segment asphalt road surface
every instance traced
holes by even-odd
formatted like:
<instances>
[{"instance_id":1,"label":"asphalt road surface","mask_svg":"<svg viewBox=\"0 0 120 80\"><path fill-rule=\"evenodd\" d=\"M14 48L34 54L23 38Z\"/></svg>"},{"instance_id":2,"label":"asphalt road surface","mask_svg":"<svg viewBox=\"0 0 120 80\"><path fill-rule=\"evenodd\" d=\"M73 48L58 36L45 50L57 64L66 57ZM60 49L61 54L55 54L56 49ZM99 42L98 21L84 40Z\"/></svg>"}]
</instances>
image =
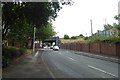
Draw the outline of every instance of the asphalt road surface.
<instances>
[{"instance_id":1,"label":"asphalt road surface","mask_svg":"<svg viewBox=\"0 0 120 80\"><path fill-rule=\"evenodd\" d=\"M69 51L65 50L54 51L50 49L44 49L42 56L42 59L44 63L47 67L48 71L49 71L53 78L118 78L118 63L111 62L107 61L94 58L92 58L80 55L74 54ZM38 54L39 53L36 53L36 57Z\"/></svg>"}]
</instances>

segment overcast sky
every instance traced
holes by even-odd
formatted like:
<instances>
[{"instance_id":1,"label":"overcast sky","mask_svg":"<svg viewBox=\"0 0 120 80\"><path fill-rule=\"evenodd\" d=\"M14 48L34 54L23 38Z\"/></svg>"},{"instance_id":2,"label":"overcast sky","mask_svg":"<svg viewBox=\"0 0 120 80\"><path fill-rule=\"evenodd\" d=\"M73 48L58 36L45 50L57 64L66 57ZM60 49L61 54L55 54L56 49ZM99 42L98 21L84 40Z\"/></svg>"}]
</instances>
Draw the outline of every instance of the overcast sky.
<instances>
[{"instance_id":1,"label":"overcast sky","mask_svg":"<svg viewBox=\"0 0 120 80\"><path fill-rule=\"evenodd\" d=\"M105 24L105 17L106 19L106 23L113 24L111 23L116 22L116 19L115 21L114 16L118 14L118 3L120 0L73 0L74 2L75 3L71 6L67 5L61 6L63 7L58 14L59 16L55 19L57 20L53 22L53 26L55 27L55 31L57 32L57 36L62 37L65 35L63 34L67 34L71 37L72 36L79 36L77 35L82 34L86 36L90 35L91 31L90 19L92 19L93 25L93 33L97 32L97 30L103 30L103 24Z\"/></svg>"}]
</instances>

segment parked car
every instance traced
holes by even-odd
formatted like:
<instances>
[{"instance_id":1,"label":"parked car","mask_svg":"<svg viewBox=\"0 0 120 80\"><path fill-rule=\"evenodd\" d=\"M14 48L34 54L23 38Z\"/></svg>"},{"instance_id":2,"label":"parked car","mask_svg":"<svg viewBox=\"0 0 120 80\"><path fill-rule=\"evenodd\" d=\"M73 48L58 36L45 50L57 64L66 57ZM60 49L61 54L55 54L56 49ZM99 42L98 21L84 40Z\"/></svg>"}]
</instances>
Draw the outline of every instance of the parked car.
<instances>
[{"instance_id":1,"label":"parked car","mask_svg":"<svg viewBox=\"0 0 120 80\"><path fill-rule=\"evenodd\" d=\"M54 50L59 50L59 47L58 46L54 46L53 49Z\"/></svg>"},{"instance_id":2,"label":"parked car","mask_svg":"<svg viewBox=\"0 0 120 80\"><path fill-rule=\"evenodd\" d=\"M53 46L50 46L50 49L53 49Z\"/></svg>"}]
</instances>

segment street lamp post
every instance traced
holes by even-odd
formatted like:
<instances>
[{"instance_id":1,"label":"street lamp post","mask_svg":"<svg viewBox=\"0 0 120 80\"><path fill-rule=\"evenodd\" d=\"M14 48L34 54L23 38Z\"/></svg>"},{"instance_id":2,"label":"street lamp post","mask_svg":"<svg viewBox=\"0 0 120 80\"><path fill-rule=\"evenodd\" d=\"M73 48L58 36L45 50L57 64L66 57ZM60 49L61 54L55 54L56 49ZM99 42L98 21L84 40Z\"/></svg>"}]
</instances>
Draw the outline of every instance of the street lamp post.
<instances>
[{"instance_id":1,"label":"street lamp post","mask_svg":"<svg viewBox=\"0 0 120 80\"><path fill-rule=\"evenodd\" d=\"M35 36L36 28L34 26L34 31L33 42L33 54L35 51Z\"/></svg>"},{"instance_id":2,"label":"street lamp post","mask_svg":"<svg viewBox=\"0 0 120 80\"><path fill-rule=\"evenodd\" d=\"M93 35L93 31L92 24L92 19L90 20L91 26L91 37Z\"/></svg>"}]
</instances>

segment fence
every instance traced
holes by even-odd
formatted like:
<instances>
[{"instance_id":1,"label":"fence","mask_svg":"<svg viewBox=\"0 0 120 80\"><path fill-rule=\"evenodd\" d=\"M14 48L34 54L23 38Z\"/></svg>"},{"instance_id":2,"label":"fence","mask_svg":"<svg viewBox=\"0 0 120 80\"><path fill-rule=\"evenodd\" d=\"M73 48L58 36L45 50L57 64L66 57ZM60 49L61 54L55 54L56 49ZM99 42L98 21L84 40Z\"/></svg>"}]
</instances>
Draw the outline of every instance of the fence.
<instances>
[{"instance_id":1,"label":"fence","mask_svg":"<svg viewBox=\"0 0 120 80\"><path fill-rule=\"evenodd\" d=\"M101 54L105 55L118 56L116 57L120 56L120 42L119 44L109 43L71 43L67 44L69 43L65 43L63 44L62 42L61 47L63 49L65 49L77 51L87 52L95 54L99 54L103 55Z\"/></svg>"}]
</instances>

